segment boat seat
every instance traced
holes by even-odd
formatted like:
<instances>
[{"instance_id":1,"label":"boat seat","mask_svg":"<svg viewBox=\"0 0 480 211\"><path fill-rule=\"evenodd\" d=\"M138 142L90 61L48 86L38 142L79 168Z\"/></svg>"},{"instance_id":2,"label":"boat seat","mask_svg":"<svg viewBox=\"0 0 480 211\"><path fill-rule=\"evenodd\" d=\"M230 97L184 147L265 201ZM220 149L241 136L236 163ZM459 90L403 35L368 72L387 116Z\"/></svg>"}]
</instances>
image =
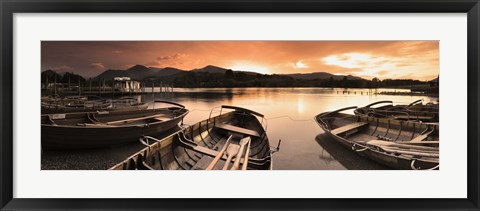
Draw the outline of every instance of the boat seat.
<instances>
[{"instance_id":1,"label":"boat seat","mask_svg":"<svg viewBox=\"0 0 480 211\"><path fill-rule=\"evenodd\" d=\"M193 170L205 170L206 168L210 163L213 159L212 157L208 156L204 156L197 162L195 162L197 163L190 168Z\"/></svg>"},{"instance_id":2,"label":"boat seat","mask_svg":"<svg viewBox=\"0 0 480 211\"><path fill-rule=\"evenodd\" d=\"M196 145L198 146L193 146L186 148L192 150L199 153L213 157L215 157L219 152L206 147L200 146Z\"/></svg>"},{"instance_id":3,"label":"boat seat","mask_svg":"<svg viewBox=\"0 0 480 211\"><path fill-rule=\"evenodd\" d=\"M244 135L256 137L260 137L260 134L256 131L244 128L243 128L228 124L220 124L215 126L217 128L218 128L235 133L243 134Z\"/></svg>"},{"instance_id":4,"label":"boat seat","mask_svg":"<svg viewBox=\"0 0 480 211\"><path fill-rule=\"evenodd\" d=\"M153 120L162 121L167 121L171 119L167 117L157 117L152 119L155 119Z\"/></svg>"},{"instance_id":5,"label":"boat seat","mask_svg":"<svg viewBox=\"0 0 480 211\"><path fill-rule=\"evenodd\" d=\"M366 125L368 125L368 122L355 122L350 124L349 124L335 129L330 131L332 134L337 135L351 131L357 129Z\"/></svg>"}]
</instances>

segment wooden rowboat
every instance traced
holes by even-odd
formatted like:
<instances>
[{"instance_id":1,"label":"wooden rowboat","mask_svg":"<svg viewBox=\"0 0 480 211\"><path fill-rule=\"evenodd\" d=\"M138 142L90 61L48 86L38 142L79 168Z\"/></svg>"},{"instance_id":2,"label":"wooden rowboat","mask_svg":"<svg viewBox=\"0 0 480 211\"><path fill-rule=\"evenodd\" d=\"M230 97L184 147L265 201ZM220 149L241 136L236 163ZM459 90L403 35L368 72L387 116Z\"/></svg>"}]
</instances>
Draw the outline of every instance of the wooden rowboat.
<instances>
[{"instance_id":1,"label":"wooden rowboat","mask_svg":"<svg viewBox=\"0 0 480 211\"><path fill-rule=\"evenodd\" d=\"M148 104L144 102L139 102L137 98L131 97L122 97L122 98L114 100L110 100L112 104L113 105L109 108L107 109L112 110L144 110L148 108Z\"/></svg>"},{"instance_id":2,"label":"wooden rowboat","mask_svg":"<svg viewBox=\"0 0 480 211\"><path fill-rule=\"evenodd\" d=\"M42 149L67 149L90 148L104 147L123 144L129 142L138 141L138 137L145 135L155 135L168 130L176 126L189 111L182 105L166 101L156 101L173 105L169 107L156 109L145 110L123 111L88 112L78 113L48 114L41 116L41 127Z\"/></svg>"},{"instance_id":3,"label":"wooden rowboat","mask_svg":"<svg viewBox=\"0 0 480 211\"><path fill-rule=\"evenodd\" d=\"M349 107L330 112L321 113L314 118L319 126L330 136L335 140L359 154L366 157L395 169L439 169L439 125L415 122L372 117L347 114L339 112L358 108L356 107Z\"/></svg>"},{"instance_id":4,"label":"wooden rowboat","mask_svg":"<svg viewBox=\"0 0 480 211\"><path fill-rule=\"evenodd\" d=\"M64 113L83 112L110 111L116 111L141 110L145 110L148 108L148 104L143 102L139 102L136 98L127 97L114 100L108 100L104 99L94 96L89 96L99 98L94 100L87 100L87 98L82 98L83 100L76 98L71 99L71 98L66 97L63 99L52 100L52 99L47 100L43 100L41 104L41 108L42 114Z\"/></svg>"},{"instance_id":5,"label":"wooden rowboat","mask_svg":"<svg viewBox=\"0 0 480 211\"><path fill-rule=\"evenodd\" d=\"M438 104L421 104L422 100L418 100L406 105L393 105L393 101L380 101L370 104L366 106L355 109L354 112L356 115L363 116L375 117L380 118L390 118L399 120L412 121L423 122L438 123L439 119L439 109ZM387 104L377 107L373 107L371 106L385 104Z\"/></svg>"},{"instance_id":6,"label":"wooden rowboat","mask_svg":"<svg viewBox=\"0 0 480 211\"><path fill-rule=\"evenodd\" d=\"M220 115L213 117L211 112L209 118L186 128L163 139L159 140L153 137L143 136L140 141L147 146L146 148L111 168L113 170L241 170L272 170L272 152L279 149L271 150L265 130L266 121L260 113L243 108L231 106L221 106ZM234 110L222 114L223 109ZM261 122L256 118L261 118Z\"/></svg>"}]
</instances>

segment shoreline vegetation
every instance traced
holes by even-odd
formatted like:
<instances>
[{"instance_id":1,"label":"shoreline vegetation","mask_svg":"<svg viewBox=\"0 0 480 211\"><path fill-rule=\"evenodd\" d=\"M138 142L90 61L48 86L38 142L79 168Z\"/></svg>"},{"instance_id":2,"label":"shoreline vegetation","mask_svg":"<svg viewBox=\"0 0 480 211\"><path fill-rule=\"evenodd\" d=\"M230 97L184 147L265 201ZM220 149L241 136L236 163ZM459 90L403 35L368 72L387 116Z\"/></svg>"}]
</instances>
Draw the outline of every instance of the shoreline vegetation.
<instances>
[{"instance_id":1,"label":"shoreline vegetation","mask_svg":"<svg viewBox=\"0 0 480 211\"><path fill-rule=\"evenodd\" d=\"M51 70L42 71L41 76L42 87L49 87L51 83L63 84L69 87L110 86L113 82L113 77L130 77L134 80L141 82L144 87L151 87L155 84L163 84L178 88L236 88L257 87L284 88L291 87L346 88L360 88L377 89L381 88L402 89L410 89L412 92L382 92L376 94L399 95L418 95L439 96L439 77L429 81L423 81L411 79L387 79L381 80L377 78L370 80L350 75L346 76L335 75L324 72L320 72L301 74L263 74L245 71L236 71L213 66L207 66L203 68L186 71L173 68L153 69L140 65L136 65L126 70L107 70L95 77L91 78L85 78L77 74L67 72L62 74Z\"/></svg>"}]
</instances>

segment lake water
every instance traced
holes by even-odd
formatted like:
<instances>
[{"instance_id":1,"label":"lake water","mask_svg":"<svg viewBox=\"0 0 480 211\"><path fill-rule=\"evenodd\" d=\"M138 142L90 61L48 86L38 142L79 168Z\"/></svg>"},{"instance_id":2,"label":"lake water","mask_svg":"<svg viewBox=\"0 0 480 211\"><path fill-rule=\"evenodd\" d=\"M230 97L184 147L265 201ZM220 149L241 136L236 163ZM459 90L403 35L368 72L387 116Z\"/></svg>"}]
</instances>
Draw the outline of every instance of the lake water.
<instances>
[{"instance_id":1,"label":"lake water","mask_svg":"<svg viewBox=\"0 0 480 211\"><path fill-rule=\"evenodd\" d=\"M278 140L282 140L279 152L273 154L274 169L304 170L323 169L384 169L387 168L355 154L350 150L343 147L324 134L324 132L312 118L322 112L330 111L349 106L362 106L381 100L390 100L397 104L406 104L422 98L426 102L438 102L438 98L423 96L385 95L368 94L369 89L348 89L348 95L346 89L326 88L194 88L190 89L176 88L174 93L138 96L143 102L151 102L153 98L173 101L184 105L191 111L184 119L184 124L193 124L209 117L210 110L225 105L233 105L247 108L264 114L268 122L267 133L271 145L277 146ZM392 89L377 89L375 93L386 92L404 92L410 90Z\"/></svg>"}]
</instances>

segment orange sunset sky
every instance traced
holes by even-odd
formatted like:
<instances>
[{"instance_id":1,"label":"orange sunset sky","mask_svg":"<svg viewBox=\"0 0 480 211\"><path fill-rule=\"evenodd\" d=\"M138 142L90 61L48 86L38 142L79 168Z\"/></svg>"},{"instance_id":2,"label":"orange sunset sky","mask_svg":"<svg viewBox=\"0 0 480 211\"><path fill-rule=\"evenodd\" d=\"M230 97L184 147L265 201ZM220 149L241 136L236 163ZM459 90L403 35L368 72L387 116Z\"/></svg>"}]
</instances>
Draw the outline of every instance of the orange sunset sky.
<instances>
[{"instance_id":1,"label":"orange sunset sky","mask_svg":"<svg viewBox=\"0 0 480 211\"><path fill-rule=\"evenodd\" d=\"M150 67L172 67L187 70L213 65L235 70L251 71L266 74L279 74L325 72L341 75L353 75L369 79L376 77L383 79L407 79L430 80L436 78L439 73L439 41L42 41L41 46L41 66L42 70L52 69L58 72L73 72L86 77L93 77L108 69L119 69L124 70L136 64L140 64Z\"/></svg>"}]
</instances>

